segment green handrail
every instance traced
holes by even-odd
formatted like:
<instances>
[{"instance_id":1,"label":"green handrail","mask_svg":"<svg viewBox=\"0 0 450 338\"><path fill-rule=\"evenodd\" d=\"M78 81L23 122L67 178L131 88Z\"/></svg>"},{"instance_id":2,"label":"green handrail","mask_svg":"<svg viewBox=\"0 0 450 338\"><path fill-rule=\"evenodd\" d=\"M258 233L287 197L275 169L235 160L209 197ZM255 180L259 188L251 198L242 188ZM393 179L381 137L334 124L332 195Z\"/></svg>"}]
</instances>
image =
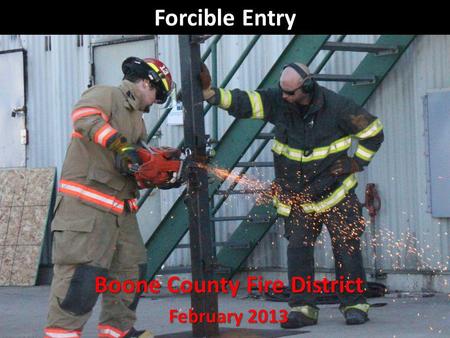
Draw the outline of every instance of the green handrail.
<instances>
[{"instance_id":1,"label":"green handrail","mask_svg":"<svg viewBox=\"0 0 450 338\"><path fill-rule=\"evenodd\" d=\"M217 45L222 36L223 35L216 35L211 42L207 49L204 53L201 58L204 63L213 50Z\"/></svg>"}]
</instances>

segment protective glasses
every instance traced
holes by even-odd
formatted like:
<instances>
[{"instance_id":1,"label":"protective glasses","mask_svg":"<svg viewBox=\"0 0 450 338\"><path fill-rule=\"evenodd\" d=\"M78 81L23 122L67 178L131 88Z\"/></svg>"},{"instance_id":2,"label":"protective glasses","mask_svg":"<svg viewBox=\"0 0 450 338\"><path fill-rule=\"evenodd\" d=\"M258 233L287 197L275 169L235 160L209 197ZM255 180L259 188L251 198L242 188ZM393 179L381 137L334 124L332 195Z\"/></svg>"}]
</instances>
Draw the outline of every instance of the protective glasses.
<instances>
[{"instance_id":1,"label":"protective glasses","mask_svg":"<svg viewBox=\"0 0 450 338\"><path fill-rule=\"evenodd\" d=\"M303 84L297 88L291 91L286 90L282 88L280 83L279 81L278 85L281 91L285 94L289 96L291 96L295 95L296 91L301 88Z\"/></svg>"},{"instance_id":2,"label":"protective glasses","mask_svg":"<svg viewBox=\"0 0 450 338\"><path fill-rule=\"evenodd\" d=\"M171 90L167 91L163 88L159 88L160 92L159 93L157 88L157 90L156 97L158 102L156 103L161 104L162 104L164 109L170 109L179 108L177 107L176 107L180 100L177 99L177 86L175 82L173 80Z\"/></svg>"}]
</instances>

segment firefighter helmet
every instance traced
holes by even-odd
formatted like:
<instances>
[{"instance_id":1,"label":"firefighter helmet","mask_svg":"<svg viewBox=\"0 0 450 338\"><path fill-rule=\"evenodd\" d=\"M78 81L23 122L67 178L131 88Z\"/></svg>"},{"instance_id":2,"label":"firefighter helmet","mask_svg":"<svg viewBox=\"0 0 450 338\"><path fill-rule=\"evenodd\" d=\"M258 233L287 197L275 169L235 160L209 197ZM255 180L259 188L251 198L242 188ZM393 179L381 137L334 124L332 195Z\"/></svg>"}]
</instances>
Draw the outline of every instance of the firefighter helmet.
<instances>
[{"instance_id":1,"label":"firefighter helmet","mask_svg":"<svg viewBox=\"0 0 450 338\"><path fill-rule=\"evenodd\" d=\"M141 59L136 57L129 57L122 62L122 70L125 76L132 76L144 79L149 79L150 83L156 88L156 103L164 103L172 90L173 83L171 73L165 64L158 59L150 58Z\"/></svg>"}]
</instances>

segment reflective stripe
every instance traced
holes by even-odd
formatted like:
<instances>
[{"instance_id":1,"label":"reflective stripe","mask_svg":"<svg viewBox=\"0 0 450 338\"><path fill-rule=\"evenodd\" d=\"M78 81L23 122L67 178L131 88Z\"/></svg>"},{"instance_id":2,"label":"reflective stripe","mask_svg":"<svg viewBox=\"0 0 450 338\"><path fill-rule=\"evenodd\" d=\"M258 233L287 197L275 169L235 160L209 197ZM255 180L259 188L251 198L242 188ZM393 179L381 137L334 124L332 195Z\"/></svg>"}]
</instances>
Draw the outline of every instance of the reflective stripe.
<instances>
[{"instance_id":1,"label":"reflective stripe","mask_svg":"<svg viewBox=\"0 0 450 338\"><path fill-rule=\"evenodd\" d=\"M58 328L45 328L44 331L44 338L77 338L81 337L81 331L70 330L66 330Z\"/></svg>"},{"instance_id":2,"label":"reflective stripe","mask_svg":"<svg viewBox=\"0 0 450 338\"><path fill-rule=\"evenodd\" d=\"M257 119L263 119L264 117L264 109L262 101L261 96L258 92L254 91L247 91L251 105L252 109L252 118Z\"/></svg>"},{"instance_id":3,"label":"reflective stripe","mask_svg":"<svg viewBox=\"0 0 450 338\"><path fill-rule=\"evenodd\" d=\"M72 121L74 122L83 117L91 115L101 115L101 116L106 122L109 121L109 117L103 113L100 109L92 107L82 107L84 108L79 108L73 111L72 114Z\"/></svg>"},{"instance_id":4,"label":"reflective stripe","mask_svg":"<svg viewBox=\"0 0 450 338\"><path fill-rule=\"evenodd\" d=\"M232 100L232 96L230 91L225 89L219 88L220 95L219 104L218 106L223 109L227 109L231 106Z\"/></svg>"},{"instance_id":5,"label":"reflective stripe","mask_svg":"<svg viewBox=\"0 0 450 338\"><path fill-rule=\"evenodd\" d=\"M312 153L308 156L304 156L304 150L292 148L287 145L275 140L271 150L278 154L282 155L292 160L302 162L309 162L326 158L330 154L337 153L349 149L351 145L351 136L346 137L342 138L335 141L328 146L316 148L314 148Z\"/></svg>"},{"instance_id":6,"label":"reflective stripe","mask_svg":"<svg viewBox=\"0 0 450 338\"><path fill-rule=\"evenodd\" d=\"M321 213L326 211L336 205L343 200L349 191L357 184L357 178L355 174L352 174L343 181L341 186L334 191L330 196L323 200L318 202L302 204L300 205L305 213ZM277 213L283 216L289 216L291 211L291 206L283 203L279 200L277 196L273 196L273 204L277 209Z\"/></svg>"},{"instance_id":7,"label":"reflective stripe","mask_svg":"<svg viewBox=\"0 0 450 338\"><path fill-rule=\"evenodd\" d=\"M83 138L83 135L82 134L75 131L73 131L71 136L74 138Z\"/></svg>"},{"instance_id":8,"label":"reflective stripe","mask_svg":"<svg viewBox=\"0 0 450 338\"><path fill-rule=\"evenodd\" d=\"M299 312L303 314L309 318L314 319L318 319L319 311L319 310L311 306L305 305L304 306L300 306L294 307L291 308L291 311Z\"/></svg>"},{"instance_id":9,"label":"reflective stripe","mask_svg":"<svg viewBox=\"0 0 450 338\"><path fill-rule=\"evenodd\" d=\"M289 215L291 211L291 206L290 206L279 201L277 197L275 195L273 198L273 203L274 205L277 209L277 213L283 216L289 216Z\"/></svg>"},{"instance_id":10,"label":"reflective stripe","mask_svg":"<svg viewBox=\"0 0 450 338\"><path fill-rule=\"evenodd\" d=\"M341 186L337 189L327 198L319 202L313 203L302 204L301 206L305 213L310 213L314 212L317 213L321 213L326 211L337 204L344 199L350 189L351 190L357 183L357 179L355 174L352 174L343 181Z\"/></svg>"},{"instance_id":11,"label":"reflective stripe","mask_svg":"<svg viewBox=\"0 0 450 338\"><path fill-rule=\"evenodd\" d=\"M88 187L81 184L65 180L61 180L60 183L59 191L68 195L79 198L92 203L96 204L120 214L124 209L124 202L115 198L115 197L100 192Z\"/></svg>"},{"instance_id":12,"label":"reflective stripe","mask_svg":"<svg viewBox=\"0 0 450 338\"><path fill-rule=\"evenodd\" d=\"M98 337L118 338L122 337L126 335L127 331L122 331L118 329L111 326L105 325L98 325L97 330L98 328Z\"/></svg>"},{"instance_id":13,"label":"reflective stripe","mask_svg":"<svg viewBox=\"0 0 450 338\"><path fill-rule=\"evenodd\" d=\"M375 153L375 152L370 150L366 148L361 145L358 145L355 155L356 156L366 161L370 161L373 157Z\"/></svg>"},{"instance_id":14,"label":"reflective stripe","mask_svg":"<svg viewBox=\"0 0 450 338\"><path fill-rule=\"evenodd\" d=\"M161 72L161 71L157 66L152 63L146 63L157 73L165 87L166 91L168 91L170 90L168 82L165 77L165 74Z\"/></svg>"},{"instance_id":15,"label":"reflective stripe","mask_svg":"<svg viewBox=\"0 0 450 338\"><path fill-rule=\"evenodd\" d=\"M363 130L356 134L355 137L359 139L366 139L374 136L378 134L383 128L383 126L380 120L378 119L376 119L376 120Z\"/></svg>"},{"instance_id":16,"label":"reflective stripe","mask_svg":"<svg viewBox=\"0 0 450 338\"><path fill-rule=\"evenodd\" d=\"M114 135L118 132L117 130L113 128L107 123L96 132L94 136L94 142L106 147L106 144L110 137Z\"/></svg>"},{"instance_id":17,"label":"reflective stripe","mask_svg":"<svg viewBox=\"0 0 450 338\"><path fill-rule=\"evenodd\" d=\"M353 308L356 309L360 310L366 313L368 313L369 307L370 309L370 304L364 303L362 304L357 304L349 306L347 306L342 309L342 312L344 312L348 310Z\"/></svg>"},{"instance_id":18,"label":"reflective stripe","mask_svg":"<svg viewBox=\"0 0 450 338\"><path fill-rule=\"evenodd\" d=\"M167 82L166 78L162 78L162 83L163 83L165 88L168 93L170 89L169 87L168 80Z\"/></svg>"}]
</instances>

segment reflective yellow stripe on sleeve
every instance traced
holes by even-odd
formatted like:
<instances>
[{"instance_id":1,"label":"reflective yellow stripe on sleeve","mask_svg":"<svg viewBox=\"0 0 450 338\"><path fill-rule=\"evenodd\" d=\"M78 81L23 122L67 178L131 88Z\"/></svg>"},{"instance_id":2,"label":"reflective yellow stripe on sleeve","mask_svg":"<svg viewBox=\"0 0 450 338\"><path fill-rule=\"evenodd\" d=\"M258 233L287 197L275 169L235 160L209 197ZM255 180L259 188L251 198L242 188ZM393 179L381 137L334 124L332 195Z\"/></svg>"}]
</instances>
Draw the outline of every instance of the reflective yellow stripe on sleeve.
<instances>
[{"instance_id":1,"label":"reflective yellow stripe on sleeve","mask_svg":"<svg viewBox=\"0 0 450 338\"><path fill-rule=\"evenodd\" d=\"M247 91L251 105L252 109L252 118L257 119L263 119L264 117L264 110L262 101L261 96L258 92L254 91Z\"/></svg>"},{"instance_id":2,"label":"reflective yellow stripe on sleeve","mask_svg":"<svg viewBox=\"0 0 450 338\"><path fill-rule=\"evenodd\" d=\"M371 160L375 154L375 152L370 150L366 148L361 145L358 145L357 150L356 148L355 156L366 161L371 161Z\"/></svg>"},{"instance_id":3,"label":"reflective yellow stripe on sleeve","mask_svg":"<svg viewBox=\"0 0 450 338\"><path fill-rule=\"evenodd\" d=\"M223 109L227 109L231 106L232 100L232 96L230 91L225 89L219 88L220 96L219 104L218 106Z\"/></svg>"},{"instance_id":4,"label":"reflective yellow stripe on sleeve","mask_svg":"<svg viewBox=\"0 0 450 338\"><path fill-rule=\"evenodd\" d=\"M356 134L355 137L359 139L366 139L374 136L378 134L383 128L383 126L380 120L378 119L377 119L370 124L370 125L363 130Z\"/></svg>"}]
</instances>

